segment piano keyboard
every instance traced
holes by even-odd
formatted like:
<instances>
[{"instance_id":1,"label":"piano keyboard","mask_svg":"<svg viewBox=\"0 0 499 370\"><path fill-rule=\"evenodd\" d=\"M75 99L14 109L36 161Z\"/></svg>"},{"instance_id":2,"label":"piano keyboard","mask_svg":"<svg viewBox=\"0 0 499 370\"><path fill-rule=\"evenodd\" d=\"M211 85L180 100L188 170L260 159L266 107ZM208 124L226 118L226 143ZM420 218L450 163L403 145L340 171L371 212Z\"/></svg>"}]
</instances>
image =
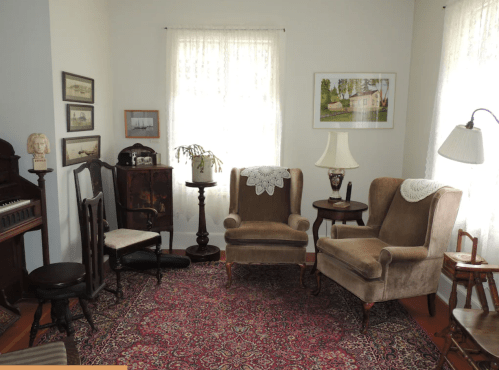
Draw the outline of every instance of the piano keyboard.
<instances>
[{"instance_id":1,"label":"piano keyboard","mask_svg":"<svg viewBox=\"0 0 499 370\"><path fill-rule=\"evenodd\" d=\"M32 201L28 200L18 199L20 200L15 200L7 202L1 205L0 206L0 214L12 209L14 209L30 203Z\"/></svg>"}]
</instances>

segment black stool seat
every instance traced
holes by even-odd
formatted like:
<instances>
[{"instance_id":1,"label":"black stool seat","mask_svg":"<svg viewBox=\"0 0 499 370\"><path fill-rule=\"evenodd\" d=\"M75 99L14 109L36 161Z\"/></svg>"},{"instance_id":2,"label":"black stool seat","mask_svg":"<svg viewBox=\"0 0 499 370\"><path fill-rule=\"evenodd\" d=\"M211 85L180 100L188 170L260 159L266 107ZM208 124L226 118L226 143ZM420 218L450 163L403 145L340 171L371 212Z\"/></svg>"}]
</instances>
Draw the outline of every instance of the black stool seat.
<instances>
[{"instance_id":1,"label":"black stool seat","mask_svg":"<svg viewBox=\"0 0 499 370\"><path fill-rule=\"evenodd\" d=\"M32 271L29 275L32 284L41 289L61 289L67 287L72 286L84 281L85 277L85 267L82 263L68 262L62 262L46 265L38 268Z\"/></svg>"}]
</instances>

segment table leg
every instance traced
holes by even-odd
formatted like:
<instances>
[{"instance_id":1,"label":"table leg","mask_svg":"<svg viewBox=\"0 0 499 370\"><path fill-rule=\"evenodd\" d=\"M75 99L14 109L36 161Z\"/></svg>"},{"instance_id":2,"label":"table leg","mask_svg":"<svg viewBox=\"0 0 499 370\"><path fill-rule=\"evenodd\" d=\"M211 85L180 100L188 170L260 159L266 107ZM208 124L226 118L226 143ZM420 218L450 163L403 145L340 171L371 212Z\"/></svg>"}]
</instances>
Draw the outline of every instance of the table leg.
<instances>
[{"instance_id":1,"label":"table leg","mask_svg":"<svg viewBox=\"0 0 499 370\"><path fill-rule=\"evenodd\" d=\"M312 269L311 274L315 273L315 271L317 267L317 255L318 251L317 247L318 235L319 228L323 221L322 217L318 215L313 225L313 235L314 241L315 257L315 261Z\"/></svg>"},{"instance_id":2,"label":"table leg","mask_svg":"<svg viewBox=\"0 0 499 370\"><path fill-rule=\"evenodd\" d=\"M360 226L365 226L365 225L362 218L358 219L356 221L359 227Z\"/></svg>"}]
</instances>

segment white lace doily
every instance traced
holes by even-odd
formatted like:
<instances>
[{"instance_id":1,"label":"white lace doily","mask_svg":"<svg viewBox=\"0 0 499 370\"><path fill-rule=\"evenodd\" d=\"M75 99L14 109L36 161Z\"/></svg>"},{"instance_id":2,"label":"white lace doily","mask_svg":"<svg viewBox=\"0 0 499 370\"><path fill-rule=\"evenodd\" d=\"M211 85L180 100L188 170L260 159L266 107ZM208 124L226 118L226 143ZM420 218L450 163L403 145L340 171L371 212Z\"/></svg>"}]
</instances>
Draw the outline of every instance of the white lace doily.
<instances>
[{"instance_id":1,"label":"white lace doily","mask_svg":"<svg viewBox=\"0 0 499 370\"><path fill-rule=\"evenodd\" d=\"M433 180L423 179L407 179L403 181L400 190L401 194L406 201L411 202L417 202L436 192L438 190L446 185Z\"/></svg>"},{"instance_id":2,"label":"white lace doily","mask_svg":"<svg viewBox=\"0 0 499 370\"><path fill-rule=\"evenodd\" d=\"M259 195L266 191L271 197L274 193L275 187L283 188L284 184L284 180L283 179L291 177L289 172L286 168L275 166L256 166L254 167L245 168L241 173L242 176L247 176L248 178L246 185L251 186L255 186L256 194Z\"/></svg>"}]
</instances>

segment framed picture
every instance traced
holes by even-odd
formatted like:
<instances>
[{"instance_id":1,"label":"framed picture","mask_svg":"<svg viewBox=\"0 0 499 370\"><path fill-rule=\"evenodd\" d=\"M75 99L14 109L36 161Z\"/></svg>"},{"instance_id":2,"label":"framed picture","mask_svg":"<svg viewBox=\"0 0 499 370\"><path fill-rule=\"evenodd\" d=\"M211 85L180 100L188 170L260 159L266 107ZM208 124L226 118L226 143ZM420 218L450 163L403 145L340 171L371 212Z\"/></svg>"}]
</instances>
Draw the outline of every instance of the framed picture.
<instances>
[{"instance_id":1,"label":"framed picture","mask_svg":"<svg viewBox=\"0 0 499 370\"><path fill-rule=\"evenodd\" d=\"M83 103L87 103L94 104L94 80L90 78L81 76L66 72L62 72L63 86L63 101L79 102Z\"/></svg>"},{"instance_id":2,"label":"framed picture","mask_svg":"<svg viewBox=\"0 0 499 370\"><path fill-rule=\"evenodd\" d=\"M63 166L68 166L88 161L88 160L100 158L100 141L101 137L97 135L96 136L92 136L68 138L63 138Z\"/></svg>"},{"instance_id":3,"label":"framed picture","mask_svg":"<svg viewBox=\"0 0 499 370\"><path fill-rule=\"evenodd\" d=\"M70 132L83 131L94 130L94 107L87 105L67 104L67 131Z\"/></svg>"},{"instance_id":4,"label":"framed picture","mask_svg":"<svg viewBox=\"0 0 499 370\"><path fill-rule=\"evenodd\" d=\"M314 102L314 128L370 129L375 128L393 128L394 101L396 77L396 73L315 73Z\"/></svg>"},{"instance_id":5,"label":"framed picture","mask_svg":"<svg viewBox=\"0 0 499 370\"><path fill-rule=\"evenodd\" d=\"M124 116L125 120L125 134L126 138L160 138L159 119L159 110L125 110Z\"/></svg>"}]
</instances>

